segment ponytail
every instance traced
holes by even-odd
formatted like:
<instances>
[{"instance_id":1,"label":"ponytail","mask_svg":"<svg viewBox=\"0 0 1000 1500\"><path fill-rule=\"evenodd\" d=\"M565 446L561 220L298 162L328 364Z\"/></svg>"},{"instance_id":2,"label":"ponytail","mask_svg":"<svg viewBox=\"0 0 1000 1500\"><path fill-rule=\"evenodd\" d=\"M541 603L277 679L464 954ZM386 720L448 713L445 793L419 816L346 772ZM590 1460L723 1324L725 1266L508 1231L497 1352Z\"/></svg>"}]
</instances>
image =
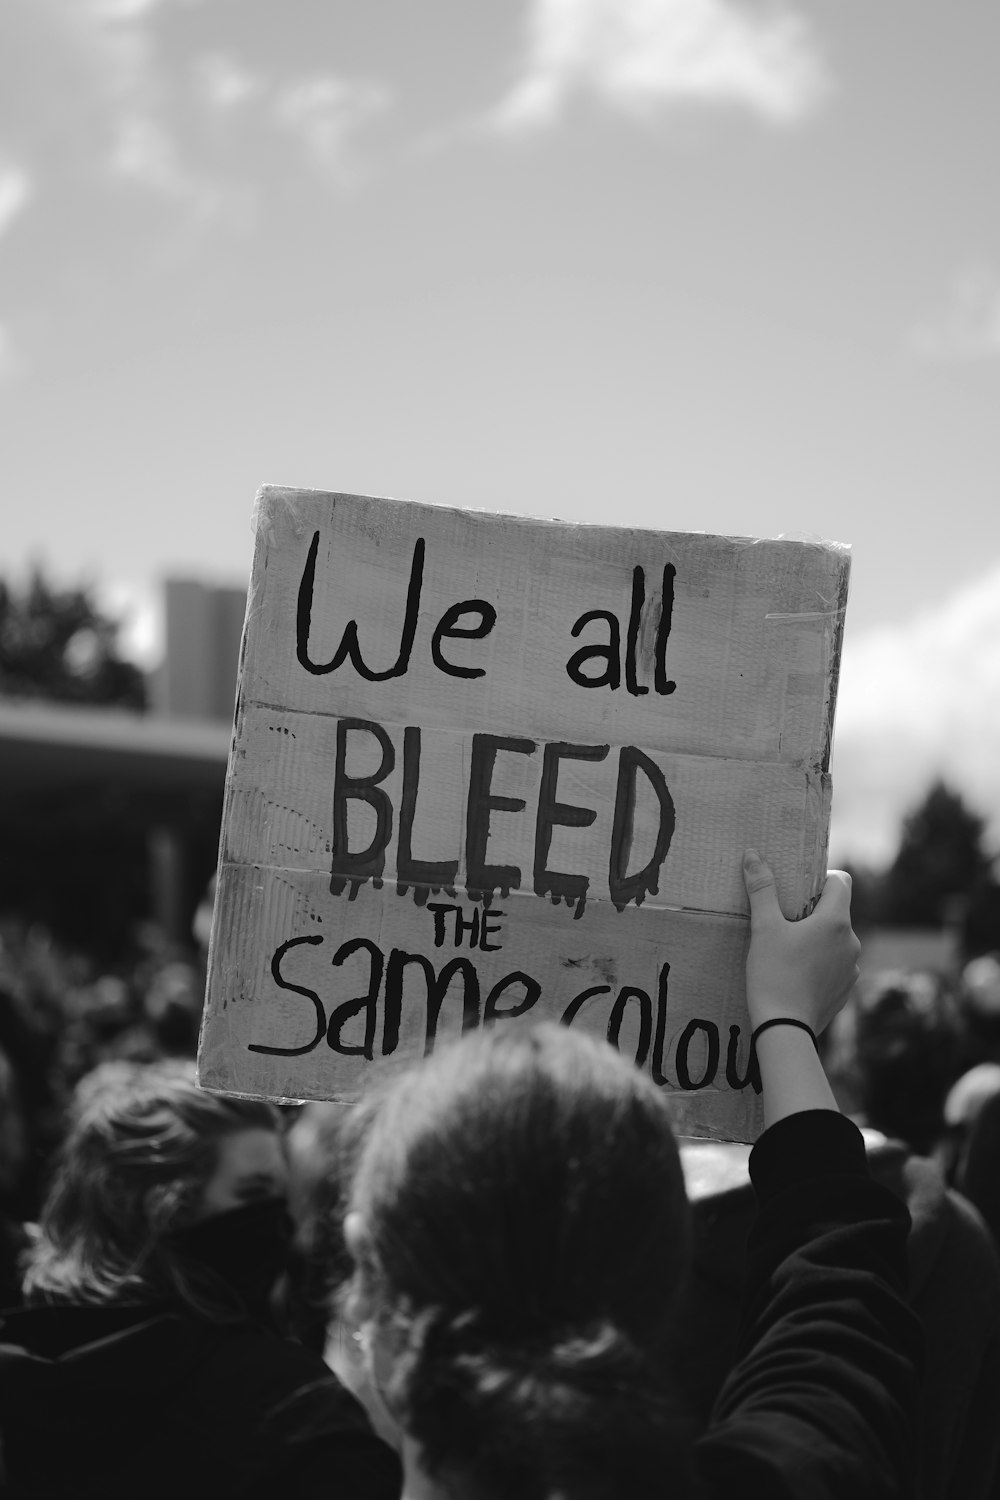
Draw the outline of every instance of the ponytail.
<instances>
[{"instance_id":1,"label":"ponytail","mask_svg":"<svg viewBox=\"0 0 1000 1500\"><path fill-rule=\"evenodd\" d=\"M659 1500L687 1493L687 1457L691 1450L691 1424L666 1370L623 1331L608 1321L566 1330L547 1344L515 1344L482 1338L474 1315L444 1319L424 1313L404 1328L397 1319L395 1346L398 1352L385 1396L420 1449L423 1468L447 1495L477 1500L547 1500L555 1494L570 1500Z\"/></svg>"},{"instance_id":2,"label":"ponytail","mask_svg":"<svg viewBox=\"0 0 1000 1500\"><path fill-rule=\"evenodd\" d=\"M497 1500L613 1500L663 1496L663 1475L686 1449L684 1424L669 1391L664 1351L688 1260L689 1213L679 1155L666 1103L655 1085L605 1043L560 1026L471 1034L395 1081L370 1120L352 1179L350 1206L363 1230L354 1247L357 1315L374 1324L391 1372L381 1392L446 1495Z\"/></svg>"}]
</instances>

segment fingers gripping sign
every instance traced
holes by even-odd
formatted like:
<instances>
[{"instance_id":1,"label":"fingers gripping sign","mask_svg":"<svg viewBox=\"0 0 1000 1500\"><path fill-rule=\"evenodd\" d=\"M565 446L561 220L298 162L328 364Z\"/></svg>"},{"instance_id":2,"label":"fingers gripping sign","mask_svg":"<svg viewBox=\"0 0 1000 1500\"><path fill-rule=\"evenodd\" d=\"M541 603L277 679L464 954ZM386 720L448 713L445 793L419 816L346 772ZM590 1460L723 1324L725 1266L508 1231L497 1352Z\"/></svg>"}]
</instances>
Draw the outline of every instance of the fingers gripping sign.
<instances>
[{"instance_id":1,"label":"fingers gripping sign","mask_svg":"<svg viewBox=\"0 0 1000 1500\"><path fill-rule=\"evenodd\" d=\"M817 1034L823 1030L844 1003L857 978L860 944L850 925L851 877L844 871L830 871L817 905L809 916L795 922L785 918L780 909L773 873L756 851L749 850L744 859L744 877L751 909L751 938L747 964L747 999L754 1027L773 1017L786 1016L802 1020Z\"/></svg>"},{"instance_id":2,"label":"fingers gripping sign","mask_svg":"<svg viewBox=\"0 0 1000 1500\"><path fill-rule=\"evenodd\" d=\"M818 1035L842 1008L857 978L860 944L852 929L850 917L851 878L845 871L830 871L816 907L807 917L790 922L780 910L773 873L755 849L746 851L742 868L750 906L750 941L746 970L747 1001L753 1030L780 1019L799 1023ZM801 1109L836 1107L811 1042L799 1025L769 1027L759 1038L758 1055L764 1089L766 1122Z\"/></svg>"}]
</instances>

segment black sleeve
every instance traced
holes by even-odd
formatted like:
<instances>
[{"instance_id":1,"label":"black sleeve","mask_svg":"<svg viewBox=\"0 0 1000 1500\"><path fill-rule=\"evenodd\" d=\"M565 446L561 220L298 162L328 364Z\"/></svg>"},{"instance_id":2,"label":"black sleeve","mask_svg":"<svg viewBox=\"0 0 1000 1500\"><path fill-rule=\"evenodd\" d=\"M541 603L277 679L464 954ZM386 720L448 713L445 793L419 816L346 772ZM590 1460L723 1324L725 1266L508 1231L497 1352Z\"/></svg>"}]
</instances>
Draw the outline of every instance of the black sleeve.
<instances>
[{"instance_id":1,"label":"black sleeve","mask_svg":"<svg viewBox=\"0 0 1000 1500\"><path fill-rule=\"evenodd\" d=\"M746 1289L736 1363L719 1396L711 1424L697 1450L704 1495L766 1496L768 1500L894 1500L914 1494L915 1413L922 1346L920 1327L905 1298L908 1211L899 1199L869 1177L863 1139L855 1126L836 1112L820 1110L791 1115L766 1131L751 1153L750 1172L758 1200L758 1216L749 1241Z\"/></svg>"},{"instance_id":2,"label":"black sleeve","mask_svg":"<svg viewBox=\"0 0 1000 1500\"><path fill-rule=\"evenodd\" d=\"M285 1495L294 1500L400 1500L403 1487L402 1465L397 1454L372 1433L344 1432L315 1438L286 1448L275 1471L264 1474L247 1496L247 1500L275 1500L276 1496Z\"/></svg>"},{"instance_id":3,"label":"black sleeve","mask_svg":"<svg viewBox=\"0 0 1000 1500\"><path fill-rule=\"evenodd\" d=\"M402 1493L402 1468L398 1454L375 1434L360 1403L342 1385L332 1373L328 1371L312 1385L303 1385L269 1412L264 1425L277 1460L274 1472L265 1472L247 1500L273 1500L276 1493L283 1492L297 1500L398 1500Z\"/></svg>"}]
</instances>

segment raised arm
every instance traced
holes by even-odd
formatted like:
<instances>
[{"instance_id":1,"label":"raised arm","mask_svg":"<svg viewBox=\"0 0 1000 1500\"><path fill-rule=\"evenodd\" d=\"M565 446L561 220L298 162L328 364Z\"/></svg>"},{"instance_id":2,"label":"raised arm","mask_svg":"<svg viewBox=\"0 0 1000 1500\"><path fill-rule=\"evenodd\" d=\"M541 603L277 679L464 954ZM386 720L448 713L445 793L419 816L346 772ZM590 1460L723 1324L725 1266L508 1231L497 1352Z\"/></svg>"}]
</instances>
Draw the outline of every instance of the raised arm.
<instances>
[{"instance_id":1,"label":"raised arm","mask_svg":"<svg viewBox=\"0 0 1000 1500\"><path fill-rule=\"evenodd\" d=\"M812 914L798 921L788 921L780 910L772 871L754 850L744 855L743 872L751 909L751 938L746 969L747 999L761 1076L766 1126L802 1110L838 1109L813 1041L842 1007L857 978L860 944L852 929L850 917L851 879L844 871L830 871L820 899Z\"/></svg>"},{"instance_id":2,"label":"raised arm","mask_svg":"<svg viewBox=\"0 0 1000 1500\"><path fill-rule=\"evenodd\" d=\"M816 909L800 922L786 922L777 903L772 872L754 851L743 862L751 907L751 940L747 966L748 1003L754 1028L766 1026L757 1039L767 1127L750 1156L750 1171L759 1206L748 1248L738 1359L718 1398L712 1424L698 1448L703 1496L766 1495L769 1500L891 1500L913 1494L917 1379L921 1360L921 1330L905 1299L907 1210L900 1200L869 1176L861 1133L840 1115L809 1032L819 1033L842 1006L856 978L859 945L850 927L850 878L831 872Z\"/></svg>"}]
</instances>

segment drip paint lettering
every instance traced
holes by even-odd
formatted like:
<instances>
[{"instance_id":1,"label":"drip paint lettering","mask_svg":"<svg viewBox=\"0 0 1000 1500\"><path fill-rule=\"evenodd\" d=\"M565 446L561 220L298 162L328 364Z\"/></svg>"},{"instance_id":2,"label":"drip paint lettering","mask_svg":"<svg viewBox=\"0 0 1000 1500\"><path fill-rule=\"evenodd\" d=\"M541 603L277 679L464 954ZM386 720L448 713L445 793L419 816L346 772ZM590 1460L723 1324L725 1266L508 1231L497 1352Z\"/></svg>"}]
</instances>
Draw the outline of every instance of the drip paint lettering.
<instances>
[{"instance_id":1,"label":"drip paint lettering","mask_svg":"<svg viewBox=\"0 0 1000 1500\"><path fill-rule=\"evenodd\" d=\"M352 898L363 881L381 879L394 824L395 809L384 784L396 765L396 750L386 729L372 720L344 718L337 722L332 821L331 892L339 896L350 883ZM620 748L608 869L609 896L619 911L658 892L659 873L675 830L675 808L662 771L650 757L634 746ZM468 796L465 814L465 888L474 900L485 900L498 890L506 896L523 884L519 866L488 863L487 855L492 812L523 813L524 799L493 794L492 783L498 754L535 755L539 745L530 739L479 733L472 735ZM587 828L596 820L597 812L555 800L559 765L564 760L603 762L611 747L554 742L544 745L535 823L532 887L534 894L575 905L577 918L582 914L589 887L588 875L556 871L547 867L554 827ZM399 891L414 887L424 901L429 890L454 890L460 861L427 861L414 857L412 835L420 779L421 729L407 725L403 737L402 789L398 819L396 875ZM639 871L628 873L634 830L637 779L641 772L657 799L659 818L653 855ZM378 747L379 763L374 771L352 777L346 769L348 743L351 735L366 735ZM348 805L351 800L366 804L375 814L375 826L366 847L349 848Z\"/></svg>"},{"instance_id":2,"label":"drip paint lettering","mask_svg":"<svg viewBox=\"0 0 1000 1500\"><path fill-rule=\"evenodd\" d=\"M288 978L284 966L299 946L323 947L324 936L312 934L290 939L274 951L270 972L277 988L309 1002L293 1023L294 1031L311 1024L313 1034L305 1041L282 1045L249 1043L250 1052L289 1057L309 1054L324 1042L332 1052L371 1060L392 1055L399 1045L407 976L412 973L424 995L424 1054L434 1051L444 1004L451 993L460 1001L462 1033L528 1014L543 996L540 981L520 970L510 971L485 991L473 959L454 956L438 969L428 957L393 947L387 958L374 942L358 937L339 945L330 962L337 970L358 953L368 956L367 983L359 995L327 1005L317 992ZM659 970L655 1000L644 988L625 985L616 992L606 1025L606 1039L620 1050L626 1016L639 1022L635 1064L648 1069L656 1085L691 1092L718 1085L723 1049L718 1025L700 1017L688 1021L673 1044L672 1069L666 1063L670 964L665 962ZM727 1087L738 1092L750 1085L758 1095L761 1091L759 1071L752 1052L738 1071L743 1032L740 1026L730 1024L723 1076ZM591 1017L593 1003L614 993L611 985L587 987L568 1002L559 1020L566 1026ZM459 908L444 906L435 911L435 927L440 917ZM353 1021L352 1037L344 1034Z\"/></svg>"},{"instance_id":3,"label":"drip paint lettering","mask_svg":"<svg viewBox=\"0 0 1000 1500\"><path fill-rule=\"evenodd\" d=\"M312 538L298 589L296 615L296 657L303 670L316 677L336 672L348 660L360 678L373 683L404 676L409 669L418 628L426 554L425 538L418 538L414 543L396 661L380 668L370 665L362 653L356 618L348 621L334 655L326 662L315 661L309 652L320 533L317 529ZM608 627L608 643L587 645L574 652L567 662L565 671L573 683L585 689L607 687L614 692L620 688L624 669L626 691L633 696L648 695L649 687L639 682L638 661L642 613L646 602L645 570L638 565L633 569L630 610L622 653L622 624L614 612L599 609L585 611L573 624L570 635L576 640L587 626L599 621ZM497 623L497 609L485 600L474 598L454 603L440 616L430 639L430 655L434 667L445 675L461 679L478 679L486 676L486 668L461 665L445 657L441 644L447 639L482 640L489 636ZM660 607L654 647L653 690L658 695L672 695L677 684L666 676L666 650L673 618L675 566L670 563L663 568ZM583 671L584 664L604 662L604 670L595 676ZM459 624L466 616L475 623Z\"/></svg>"}]
</instances>

